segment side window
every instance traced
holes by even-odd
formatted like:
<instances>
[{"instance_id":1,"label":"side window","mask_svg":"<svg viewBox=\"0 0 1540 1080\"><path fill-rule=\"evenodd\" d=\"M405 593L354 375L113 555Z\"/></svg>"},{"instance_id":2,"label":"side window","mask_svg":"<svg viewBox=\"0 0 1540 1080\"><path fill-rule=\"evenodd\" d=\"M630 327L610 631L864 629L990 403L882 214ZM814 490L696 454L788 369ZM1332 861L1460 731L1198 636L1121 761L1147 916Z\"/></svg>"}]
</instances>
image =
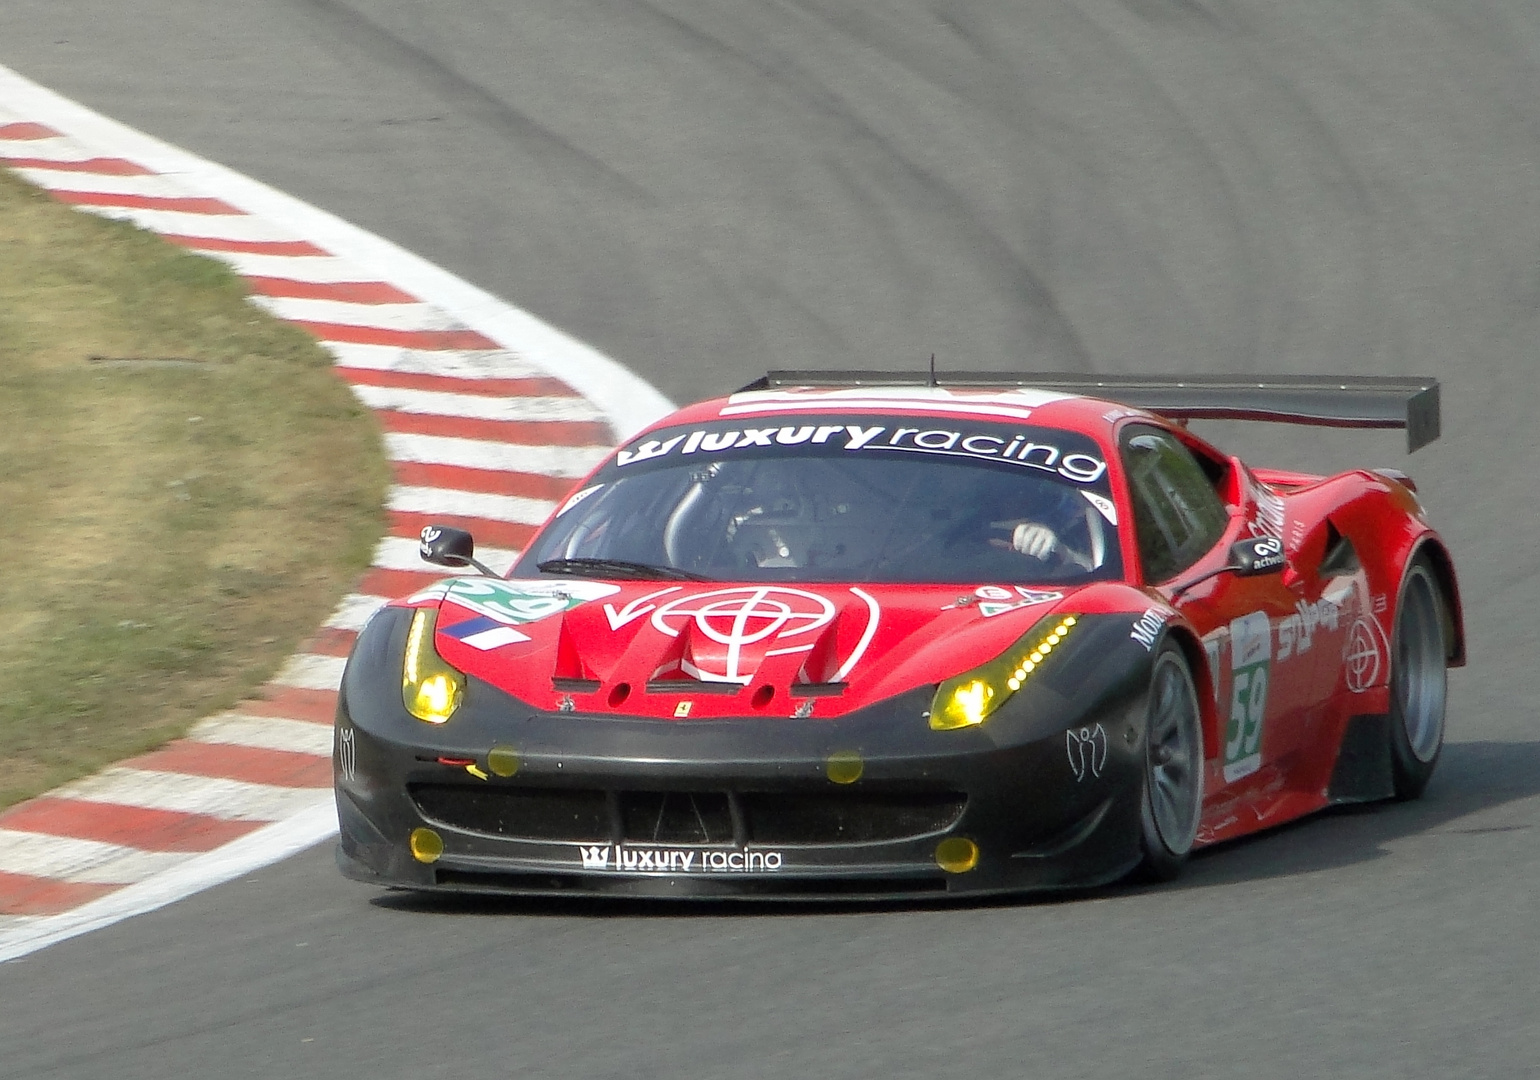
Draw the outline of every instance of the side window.
<instances>
[{"instance_id":1,"label":"side window","mask_svg":"<svg viewBox=\"0 0 1540 1080\"><path fill-rule=\"evenodd\" d=\"M1135 514L1135 530L1146 579L1153 582L1166 581L1195 562L1221 539L1229 516L1210 479L1188 449L1168 433L1152 428L1136 426L1128 428L1123 440L1123 458Z\"/></svg>"}]
</instances>

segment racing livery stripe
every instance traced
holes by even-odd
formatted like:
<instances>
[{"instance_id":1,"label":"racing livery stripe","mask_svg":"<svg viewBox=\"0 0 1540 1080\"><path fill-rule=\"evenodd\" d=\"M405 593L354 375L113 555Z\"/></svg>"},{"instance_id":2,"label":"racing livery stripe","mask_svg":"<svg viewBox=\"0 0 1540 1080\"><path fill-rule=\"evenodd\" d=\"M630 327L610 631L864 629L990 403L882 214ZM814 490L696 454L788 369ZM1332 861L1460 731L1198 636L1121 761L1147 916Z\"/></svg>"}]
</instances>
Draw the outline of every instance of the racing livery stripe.
<instances>
[{"instance_id":1,"label":"racing livery stripe","mask_svg":"<svg viewBox=\"0 0 1540 1080\"><path fill-rule=\"evenodd\" d=\"M115 124L0 68L0 163L82 211L131 223L222 262L245 279L254 303L316 336L360 401L377 413L393 474L386 531L363 578L314 635L253 698L196 724L184 738L0 813L0 962L211 885L316 841L328 828L335 691L356 633L387 600L455 574L421 562L416 535L428 523L452 524L475 532L478 558L500 572L510 567L534 529L618 440L669 410L670 403L611 360L408 253L259 184Z\"/></svg>"}]
</instances>

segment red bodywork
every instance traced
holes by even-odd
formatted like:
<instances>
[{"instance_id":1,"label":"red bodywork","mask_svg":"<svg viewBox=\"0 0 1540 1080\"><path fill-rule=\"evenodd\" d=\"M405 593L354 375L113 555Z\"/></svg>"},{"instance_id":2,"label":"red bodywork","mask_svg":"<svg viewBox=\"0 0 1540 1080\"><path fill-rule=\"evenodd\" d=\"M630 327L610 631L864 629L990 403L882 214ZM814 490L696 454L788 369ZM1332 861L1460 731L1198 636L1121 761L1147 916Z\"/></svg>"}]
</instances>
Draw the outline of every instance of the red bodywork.
<instances>
[{"instance_id":1,"label":"red bodywork","mask_svg":"<svg viewBox=\"0 0 1540 1080\"><path fill-rule=\"evenodd\" d=\"M1150 625L1180 640L1195 672L1204 711L1205 793L1198 845L1214 844L1322 809L1347 724L1353 716L1388 712L1390 639L1403 572L1415 553L1426 552L1441 578L1453 666L1465 660L1460 602L1449 558L1412 491L1392 476L1358 469L1327 478L1249 467L1151 413L1089 398L1063 397L1033 409L1031 424L1086 433L1103 449L1117 506L1118 535L1129 580L1053 590L1059 598L1025 595L1013 585L758 584L737 582L571 581L585 595L561 610L518 627L525 639L485 652L446 634L477 616L450 596L440 611L436 647L448 663L543 709L696 720L757 714L829 718L959 674L1001 653L1043 617L1057 613L1147 612ZM1205 556L1168 583L1142 581L1132 505L1118 450L1120 429L1135 422L1171 431L1210 466L1231 516L1225 535ZM1184 588L1227 564L1229 544L1255 535L1281 539L1287 561L1284 572L1246 578L1223 572ZM949 412L930 408L921 395L861 409L875 417L927 420L956 414L969 393L948 393ZM689 406L655 427L714 422L737 396ZM748 696L710 693L710 685L687 677L691 670L748 677ZM754 413L761 424L808 416L808 410L792 403ZM749 632L714 635L710 628L734 616L748 620ZM1256 754L1241 753L1258 727L1261 741ZM404 602L437 604L440 590ZM1357 557L1342 570L1344 539ZM659 688L669 678L679 680L677 692Z\"/></svg>"}]
</instances>

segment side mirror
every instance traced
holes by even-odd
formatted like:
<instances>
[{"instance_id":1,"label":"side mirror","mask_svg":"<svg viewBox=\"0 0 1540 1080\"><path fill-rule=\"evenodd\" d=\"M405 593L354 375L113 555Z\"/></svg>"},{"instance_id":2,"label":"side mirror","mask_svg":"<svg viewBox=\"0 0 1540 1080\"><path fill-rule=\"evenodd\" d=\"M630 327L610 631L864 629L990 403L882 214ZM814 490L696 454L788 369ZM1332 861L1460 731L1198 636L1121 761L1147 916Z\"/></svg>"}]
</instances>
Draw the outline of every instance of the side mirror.
<instances>
[{"instance_id":1,"label":"side mirror","mask_svg":"<svg viewBox=\"0 0 1540 1080\"><path fill-rule=\"evenodd\" d=\"M1279 572L1286 566L1282 543L1279 539L1271 537L1259 537L1239 541L1230 547L1230 559L1228 568L1241 577L1258 576Z\"/></svg>"},{"instance_id":2,"label":"side mirror","mask_svg":"<svg viewBox=\"0 0 1540 1080\"><path fill-rule=\"evenodd\" d=\"M455 568L472 567L487 576L499 576L474 558L474 541L471 533L447 526L429 525L422 530L420 535L419 554L423 560L437 565Z\"/></svg>"}]
</instances>

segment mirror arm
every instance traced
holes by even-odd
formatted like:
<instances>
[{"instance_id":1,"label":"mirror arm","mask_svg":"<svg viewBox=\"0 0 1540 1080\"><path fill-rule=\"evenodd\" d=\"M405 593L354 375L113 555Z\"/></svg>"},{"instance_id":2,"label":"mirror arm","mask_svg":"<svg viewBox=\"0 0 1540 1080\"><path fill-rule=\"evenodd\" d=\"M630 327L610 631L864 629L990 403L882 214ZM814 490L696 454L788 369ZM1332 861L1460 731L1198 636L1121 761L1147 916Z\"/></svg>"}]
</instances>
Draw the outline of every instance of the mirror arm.
<instances>
[{"instance_id":1,"label":"mirror arm","mask_svg":"<svg viewBox=\"0 0 1540 1080\"><path fill-rule=\"evenodd\" d=\"M1176 601L1185 593L1197 585L1228 572L1235 572L1242 568L1229 564L1210 570L1176 588L1171 597L1172 604Z\"/></svg>"},{"instance_id":2,"label":"mirror arm","mask_svg":"<svg viewBox=\"0 0 1540 1080\"><path fill-rule=\"evenodd\" d=\"M485 565L475 558L468 558L467 562L483 576L497 578L501 578L502 576Z\"/></svg>"}]
</instances>

